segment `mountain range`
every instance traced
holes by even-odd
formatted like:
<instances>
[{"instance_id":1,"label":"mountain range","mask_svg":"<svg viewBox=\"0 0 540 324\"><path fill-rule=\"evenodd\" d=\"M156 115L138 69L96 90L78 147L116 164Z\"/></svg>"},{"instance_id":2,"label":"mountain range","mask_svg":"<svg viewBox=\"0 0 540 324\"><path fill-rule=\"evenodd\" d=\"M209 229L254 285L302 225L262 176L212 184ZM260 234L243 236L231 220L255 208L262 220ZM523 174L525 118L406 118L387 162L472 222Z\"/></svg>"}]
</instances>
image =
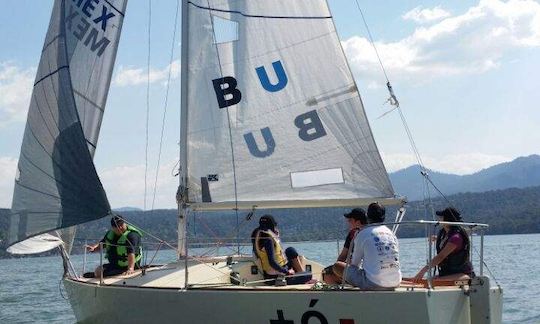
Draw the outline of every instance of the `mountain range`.
<instances>
[{"instance_id":1,"label":"mountain range","mask_svg":"<svg viewBox=\"0 0 540 324\"><path fill-rule=\"evenodd\" d=\"M432 171L428 171L432 180L447 197L450 202L461 211L466 221L485 223L490 224L488 234L515 234L540 232L540 155L523 157L482 170L473 174L460 176ZM239 212L240 227L236 230L237 220L235 212L207 213L194 214L188 229L192 243L207 241L208 237L230 238L237 236L248 239L250 231L256 226L258 217L266 212L270 212L276 217L288 240L295 241L335 239L343 235L343 213L348 210L344 208L327 208L309 209L287 209L270 211L260 210L252 217L244 212ZM176 226L178 214L176 210L157 210L145 212L137 208L123 207L115 210L137 225L169 242L173 242L177 239ZM423 187L419 166L412 166L389 175L396 192L409 198L406 220L431 218L424 213L425 208L421 194ZM78 243L98 240L109 228L109 219L104 218L99 220L80 225L77 234ZM9 220L9 209L0 209L0 258L7 256L5 249ZM405 228L400 231L400 237L423 236L423 229ZM437 194L432 194L432 205L436 210L447 206L448 202ZM388 207L387 214L392 219L397 207Z\"/></svg>"},{"instance_id":2,"label":"mountain range","mask_svg":"<svg viewBox=\"0 0 540 324\"><path fill-rule=\"evenodd\" d=\"M429 177L439 190L446 195L468 192L481 192L511 188L524 188L540 185L540 155L531 155L526 157L519 157L512 161L495 165L469 175L461 175L449 174L428 170ZM415 165L389 174L389 175L395 191L399 195L407 197L409 201L422 200L424 184L420 166ZM438 196L431 187L432 196Z\"/></svg>"}]
</instances>

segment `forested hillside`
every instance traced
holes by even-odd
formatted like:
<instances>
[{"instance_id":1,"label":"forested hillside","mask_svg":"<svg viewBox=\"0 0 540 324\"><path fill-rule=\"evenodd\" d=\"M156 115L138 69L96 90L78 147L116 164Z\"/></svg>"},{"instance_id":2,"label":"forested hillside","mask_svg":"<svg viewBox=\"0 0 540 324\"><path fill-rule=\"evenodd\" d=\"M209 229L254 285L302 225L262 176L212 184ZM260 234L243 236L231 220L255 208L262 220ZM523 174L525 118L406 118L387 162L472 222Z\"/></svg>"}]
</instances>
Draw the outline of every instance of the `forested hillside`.
<instances>
[{"instance_id":1,"label":"forested hillside","mask_svg":"<svg viewBox=\"0 0 540 324\"><path fill-rule=\"evenodd\" d=\"M515 234L540 232L540 186L523 189L511 189L491 191L482 193L467 193L448 196L449 200L463 213L465 221L487 223L491 225L486 234ZM342 238L345 233L345 223L342 215L348 209L338 208L322 208L318 209L290 209L276 210L272 213L278 222L284 241L320 240ZM189 234L191 243L214 241L226 242L237 237L237 218L234 212L225 213L194 213L190 214ZM139 227L163 240L176 244L177 236L177 210L156 210L152 212L130 211L118 212ZM77 235L77 242L80 246L86 240L92 241L99 240L109 228L109 219L105 218L100 220L81 225ZM253 228L257 226L258 218L266 212L259 209L249 220L245 211L238 212L238 236L247 241ZM422 202L413 202L408 204L405 220L426 219L425 209ZM422 236L424 229L403 227L398 233L400 237ZM7 217L0 217L0 239L5 240L7 228ZM396 207L387 207L387 221L394 220ZM433 199L433 205L436 210L447 205L442 199ZM145 241L149 243L157 241L146 234ZM0 211L4 215L9 211L4 209Z\"/></svg>"},{"instance_id":2,"label":"forested hillside","mask_svg":"<svg viewBox=\"0 0 540 324\"><path fill-rule=\"evenodd\" d=\"M495 190L511 188L524 188L536 186L540 186L540 155L531 155L526 157L520 157L512 161L493 166L469 175L463 175L447 174L435 171L429 171L430 177L442 192L449 194L453 194L463 192L485 192L489 190ZM409 201L422 199L423 185L423 180L420 174L420 167L416 165L390 174L390 178L396 193L408 197Z\"/></svg>"}]
</instances>

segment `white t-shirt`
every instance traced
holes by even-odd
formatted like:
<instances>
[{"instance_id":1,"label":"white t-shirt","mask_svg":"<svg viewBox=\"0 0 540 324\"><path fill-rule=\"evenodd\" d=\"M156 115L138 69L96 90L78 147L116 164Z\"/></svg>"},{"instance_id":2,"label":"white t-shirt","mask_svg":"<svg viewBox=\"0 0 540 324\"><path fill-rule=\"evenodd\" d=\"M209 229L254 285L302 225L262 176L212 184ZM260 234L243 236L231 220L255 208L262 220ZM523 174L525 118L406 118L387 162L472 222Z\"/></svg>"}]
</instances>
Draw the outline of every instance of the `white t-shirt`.
<instances>
[{"instance_id":1,"label":"white t-shirt","mask_svg":"<svg viewBox=\"0 0 540 324\"><path fill-rule=\"evenodd\" d=\"M384 225L374 226L366 227L359 231L354 239L354 243L351 264L363 268L366 274L367 279L376 284L382 287L397 287L403 278L400 269L398 240L391 230Z\"/></svg>"}]
</instances>

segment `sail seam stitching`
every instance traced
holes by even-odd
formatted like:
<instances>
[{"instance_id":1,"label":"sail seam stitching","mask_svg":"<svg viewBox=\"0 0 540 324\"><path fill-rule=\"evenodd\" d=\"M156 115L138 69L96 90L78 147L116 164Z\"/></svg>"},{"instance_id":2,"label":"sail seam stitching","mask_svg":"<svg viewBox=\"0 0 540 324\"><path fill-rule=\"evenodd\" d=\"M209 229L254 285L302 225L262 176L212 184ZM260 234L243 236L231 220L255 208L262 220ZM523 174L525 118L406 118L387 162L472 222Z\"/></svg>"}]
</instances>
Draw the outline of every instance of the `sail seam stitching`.
<instances>
[{"instance_id":1,"label":"sail seam stitching","mask_svg":"<svg viewBox=\"0 0 540 324\"><path fill-rule=\"evenodd\" d=\"M221 12L225 13L238 14L248 18L258 18L279 19L331 19L333 16L285 16L263 15L259 15L247 14L240 11L219 9L201 6L194 3L190 1L187 2L197 8L206 10L211 11Z\"/></svg>"},{"instance_id":2,"label":"sail seam stitching","mask_svg":"<svg viewBox=\"0 0 540 324\"><path fill-rule=\"evenodd\" d=\"M34 87L41 82L47 78L57 73L61 70L64 69L69 68L69 65L65 65L58 68L58 69L48 74L40 79L34 83Z\"/></svg>"},{"instance_id":3,"label":"sail seam stitching","mask_svg":"<svg viewBox=\"0 0 540 324\"><path fill-rule=\"evenodd\" d=\"M99 105L88 98L83 94L75 89L73 89L73 92L84 99L84 100L88 102L96 108L100 110L102 112L104 112L104 108L100 106Z\"/></svg>"},{"instance_id":4,"label":"sail seam stitching","mask_svg":"<svg viewBox=\"0 0 540 324\"><path fill-rule=\"evenodd\" d=\"M43 152L47 154L51 159L52 162L57 166L59 170L61 170L71 175L72 173L67 170L68 169L62 168L62 167L58 162L53 159L53 157L50 152L47 151L43 144L39 141L34 132L32 128L33 127L29 127L29 130L34 138L34 139L38 145L42 148ZM35 167L41 171L48 176L51 177L51 175L46 172L33 164L28 157L26 157L24 153L21 152L22 156L30 163ZM64 184L56 179L54 179L56 183ZM19 181L18 184L28 189L32 189L28 187L21 185ZM40 192L39 190L35 190L35 191ZM85 187L84 190L88 190ZM58 197L56 198L60 199L62 198Z\"/></svg>"},{"instance_id":5,"label":"sail seam stitching","mask_svg":"<svg viewBox=\"0 0 540 324\"><path fill-rule=\"evenodd\" d=\"M123 18L125 14L114 6L115 5L111 4L109 0L104 0L104 2L105 2L121 15Z\"/></svg>"},{"instance_id":6,"label":"sail seam stitching","mask_svg":"<svg viewBox=\"0 0 540 324\"><path fill-rule=\"evenodd\" d=\"M32 165L35 168L43 173L43 174L52 179L58 184L60 184L66 188L73 187L54 178L54 176L50 175L50 174L33 163L26 155L22 153L22 155L26 161ZM47 195L60 200L62 199L66 199L59 196L54 195L54 194L43 191L18 183L18 185L25 188L42 194Z\"/></svg>"},{"instance_id":7,"label":"sail seam stitching","mask_svg":"<svg viewBox=\"0 0 540 324\"><path fill-rule=\"evenodd\" d=\"M50 45L51 45L62 36L64 35L61 34L59 34L56 36L49 42L43 47L42 53L46 51Z\"/></svg>"}]
</instances>

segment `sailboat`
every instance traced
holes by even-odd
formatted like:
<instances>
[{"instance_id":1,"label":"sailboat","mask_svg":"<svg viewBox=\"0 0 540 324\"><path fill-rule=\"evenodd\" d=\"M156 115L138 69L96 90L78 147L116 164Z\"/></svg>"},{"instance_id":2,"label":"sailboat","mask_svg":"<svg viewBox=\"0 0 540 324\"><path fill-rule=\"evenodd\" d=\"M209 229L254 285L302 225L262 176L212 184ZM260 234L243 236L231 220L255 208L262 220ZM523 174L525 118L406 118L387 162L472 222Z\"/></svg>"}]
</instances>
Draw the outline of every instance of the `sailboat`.
<instances>
[{"instance_id":1,"label":"sailboat","mask_svg":"<svg viewBox=\"0 0 540 324\"><path fill-rule=\"evenodd\" d=\"M55 0L51 19L34 87L16 178L10 229L10 252L37 251L60 246L66 267L63 282L77 321L92 323L128 322L197 323L427 323L500 323L502 308L502 290L490 286L488 277L481 275L472 280L443 287L406 285L387 291L363 291L346 285L336 290L314 289L313 285L268 286L262 283L262 275L254 256L234 255L199 257L188 255L186 225L192 212L317 207L358 207L377 200L385 205L404 204L404 199L395 195L373 137L357 87L340 44L331 13L325 0L182 0L182 70L180 170L177 198L179 209L178 261L137 272L133 275L103 278L82 278L70 265L69 256L56 231L114 214L91 158L95 151L126 7L127 0L82 1ZM306 260L314 276L320 279L321 265L311 260Z\"/></svg>"}]
</instances>

